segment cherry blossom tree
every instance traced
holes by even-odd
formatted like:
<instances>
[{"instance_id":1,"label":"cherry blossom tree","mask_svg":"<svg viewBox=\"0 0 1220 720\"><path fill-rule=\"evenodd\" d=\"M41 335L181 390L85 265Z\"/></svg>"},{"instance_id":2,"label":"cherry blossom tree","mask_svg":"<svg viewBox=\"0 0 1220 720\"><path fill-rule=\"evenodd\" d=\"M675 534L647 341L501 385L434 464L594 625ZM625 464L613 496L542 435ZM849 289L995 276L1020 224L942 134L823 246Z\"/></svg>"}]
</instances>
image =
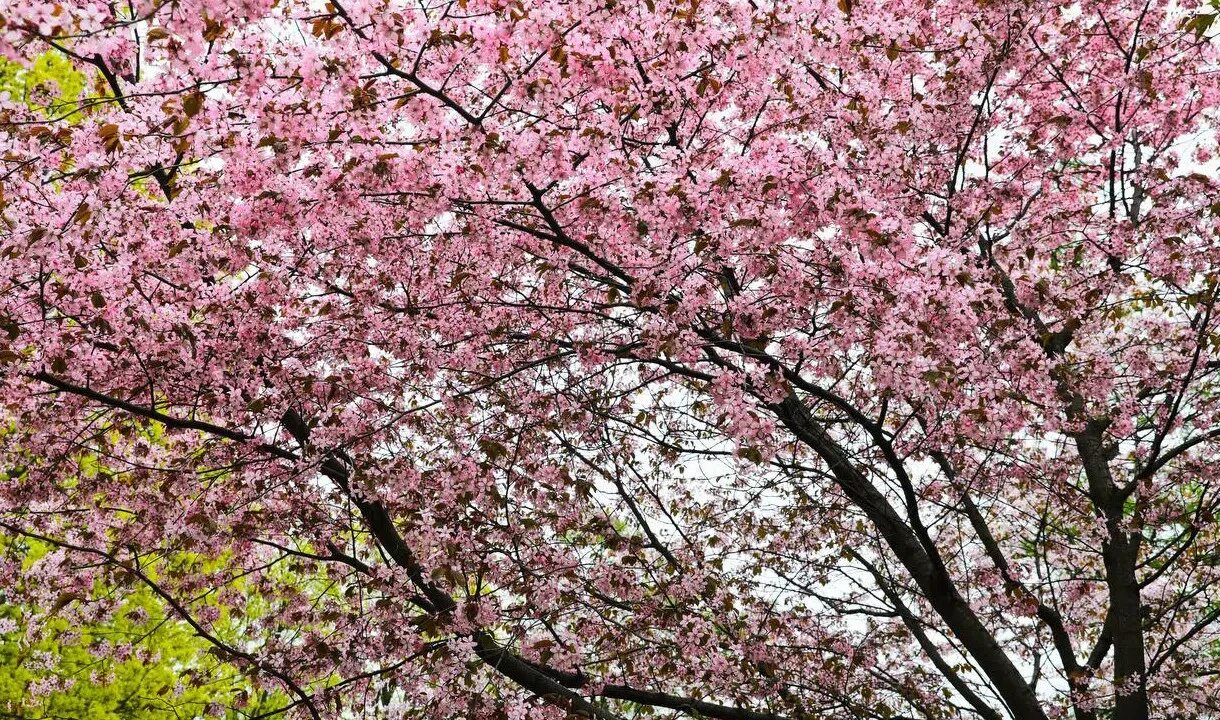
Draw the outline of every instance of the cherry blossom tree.
<instances>
[{"instance_id":1,"label":"cherry blossom tree","mask_svg":"<svg viewBox=\"0 0 1220 720\"><path fill-rule=\"evenodd\" d=\"M147 588L257 687L286 693L299 717L624 718L684 715L721 720L1220 717L1220 336L1213 316L1220 287L1216 146L1220 85L1214 6L1192 2L936 0L898 5L877 0L564 0L133 0L0 0L0 48L12 64L57 56L86 79L76 97L33 92L1 101L0 250L0 529L58 549L27 570L22 600L84 616L99 610L62 593L106 581ZM241 639L215 632L223 613L243 613L247 597L266 605Z\"/></svg>"}]
</instances>

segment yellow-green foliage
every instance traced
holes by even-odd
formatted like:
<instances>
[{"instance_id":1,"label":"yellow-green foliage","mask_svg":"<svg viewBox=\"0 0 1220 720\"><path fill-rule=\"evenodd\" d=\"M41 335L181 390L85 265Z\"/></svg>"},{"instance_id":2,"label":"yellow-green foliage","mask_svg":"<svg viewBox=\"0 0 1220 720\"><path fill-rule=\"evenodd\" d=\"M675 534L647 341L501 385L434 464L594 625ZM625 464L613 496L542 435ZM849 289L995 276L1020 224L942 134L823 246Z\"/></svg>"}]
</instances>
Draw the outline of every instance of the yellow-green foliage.
<instances>
[{"instance_id":1,"label":"yellow-green foliage","mask_svg":"<svg viewBox=\"0 0 1220 720\"><path fill-rule=\"evenodd\" d=\"M12 602L0 602L0 716L35 719L74 718L93 720L185 720L195 718L239 718L232 708L242 699L249 700L242 712L256 714L285 706L289 700L279 693L255 693L238 670L210 653L210 643L196 636L188 624L167 615L162 601L146 586L123 589L97 584L93 597L76 601L90 602L117 599L117 606L106 621L83 625L73 624L61 610L31 607ZM11 540L3 544L4 553L19 553L26 566L49 550L44 544L22 540ZM8 589L18 598L24 588L20 579ZM130 648L130 652L112 653L115 647Z\"/></svg>"},{"instance_id":2,"label":"yellow-green foliage","mask_svg":"<svg viewBox=\"0 0 1220 720\"><path fill-rule=\"evenodd\" d=\"M85 86L86 78L74 68L71 62L60 53L49 52L40 56L27 66L0 58L0 93L6 92L14 99L51 114L59 114L69 111L79 98Z\"/></svg>"}]
</instances>

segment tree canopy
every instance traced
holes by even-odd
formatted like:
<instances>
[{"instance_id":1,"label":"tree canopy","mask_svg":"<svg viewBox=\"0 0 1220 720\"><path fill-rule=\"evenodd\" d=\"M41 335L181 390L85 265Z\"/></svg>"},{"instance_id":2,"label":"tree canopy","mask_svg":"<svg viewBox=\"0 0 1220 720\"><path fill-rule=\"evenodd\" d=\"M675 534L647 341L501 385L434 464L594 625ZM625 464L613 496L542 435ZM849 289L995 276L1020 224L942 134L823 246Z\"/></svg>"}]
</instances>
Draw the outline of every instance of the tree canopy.
<instances>
[{"instance_id":1,"label":"tree canopy","mask_svg":"<svg viewBox=\"0 0 1220 720\"><path fill-rule=\"evenodd\" d=\"M1199 2L932 0L899 6L879 0L419 0L139 0L132 3L0 1L0 52L24 69L44 57L81 83L13 84L0 103L0 461L0 532L52 548L10 588L42 609L111 579L142 587L254 687L288 697L280 716L624 719L684 715L721 720L921 719L1120 720L1220 717L1220 528L1220 337L1214 317L1220 284L1217 7ZM258 597L236 637L223 628Z\"/></svg>"}]
</instances>

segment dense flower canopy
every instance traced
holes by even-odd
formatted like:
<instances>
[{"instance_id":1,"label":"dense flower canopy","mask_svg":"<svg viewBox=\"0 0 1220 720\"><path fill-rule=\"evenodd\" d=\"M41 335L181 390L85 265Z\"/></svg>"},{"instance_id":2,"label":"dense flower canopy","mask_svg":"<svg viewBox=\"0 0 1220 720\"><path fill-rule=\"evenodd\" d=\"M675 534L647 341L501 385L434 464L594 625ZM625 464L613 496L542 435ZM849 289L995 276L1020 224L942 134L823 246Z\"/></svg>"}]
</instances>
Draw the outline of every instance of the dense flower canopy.
<instances>
[{"instance_id":1,"label":"dense flower canopy","mask_svg":"<svg viewBox=\"0 0 1220 720\"><path fill-rule=\"evenodd\" d=\"M20 586L27 601L94 616L88 590L101 580L146 587L254 682L287 694L300 717L617 718L681 714L725 720L1220 717L1220 671L1220 384L1217 122L1220 86L1214 7L1199 3L820 0L338 0L0 1L0 51L14 64L65 58L85 82L0 99L0 470L0 530L53 547ZM241 613L250 592L274 610L253 615L241 640L216 634L220 606Z\"/></svg>"}]
</instances>

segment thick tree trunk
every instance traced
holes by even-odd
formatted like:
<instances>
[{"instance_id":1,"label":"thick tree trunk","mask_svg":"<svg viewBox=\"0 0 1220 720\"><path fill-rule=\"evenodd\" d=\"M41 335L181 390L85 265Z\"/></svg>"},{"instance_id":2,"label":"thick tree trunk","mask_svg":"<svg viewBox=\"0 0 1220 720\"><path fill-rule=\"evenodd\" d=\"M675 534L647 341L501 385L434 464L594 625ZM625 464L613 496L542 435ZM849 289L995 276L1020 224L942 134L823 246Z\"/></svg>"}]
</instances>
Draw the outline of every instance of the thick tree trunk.
<instances>
[{"instance_id":1,"label":"thick tree trunk","mask_svg":"<svg viewBox=\"0 0 1220 720\"><path fill-rule=\"evenodd\" d=\"M1110 539L1104 550L1111 613L1113 618L1114 682L1120 689L1115 699L1114 720L1148 720L1149 712L1146 685L1146 666L1140 594L1135 572L1139 543L1138 536L1127 533L1114 521L1110 523Z\"/></svg>"},{"instance_id":2,"label":"thick tree trunk","mask_svg":"<svg viewBox=\"0 0 1220 720\"><path fill-rule=\"evenodd\" d=\"M1108 537L1102 548L1109 596L1109 624L1111 628L1114 656L1113 679L1118 689L1115 698L1113 720L1148 720L1149 714L1140 592L1136 572L1141 536L1124 528L1126 494L1120 491L1113 479L1107 462L1114 452L1102 443L1107 422L1103 420L1091 420L1084 431L1075 436L1077 448L1083 464L1090 495L1096 509L1105 519Z\"/></svg>"}]
</instances>

